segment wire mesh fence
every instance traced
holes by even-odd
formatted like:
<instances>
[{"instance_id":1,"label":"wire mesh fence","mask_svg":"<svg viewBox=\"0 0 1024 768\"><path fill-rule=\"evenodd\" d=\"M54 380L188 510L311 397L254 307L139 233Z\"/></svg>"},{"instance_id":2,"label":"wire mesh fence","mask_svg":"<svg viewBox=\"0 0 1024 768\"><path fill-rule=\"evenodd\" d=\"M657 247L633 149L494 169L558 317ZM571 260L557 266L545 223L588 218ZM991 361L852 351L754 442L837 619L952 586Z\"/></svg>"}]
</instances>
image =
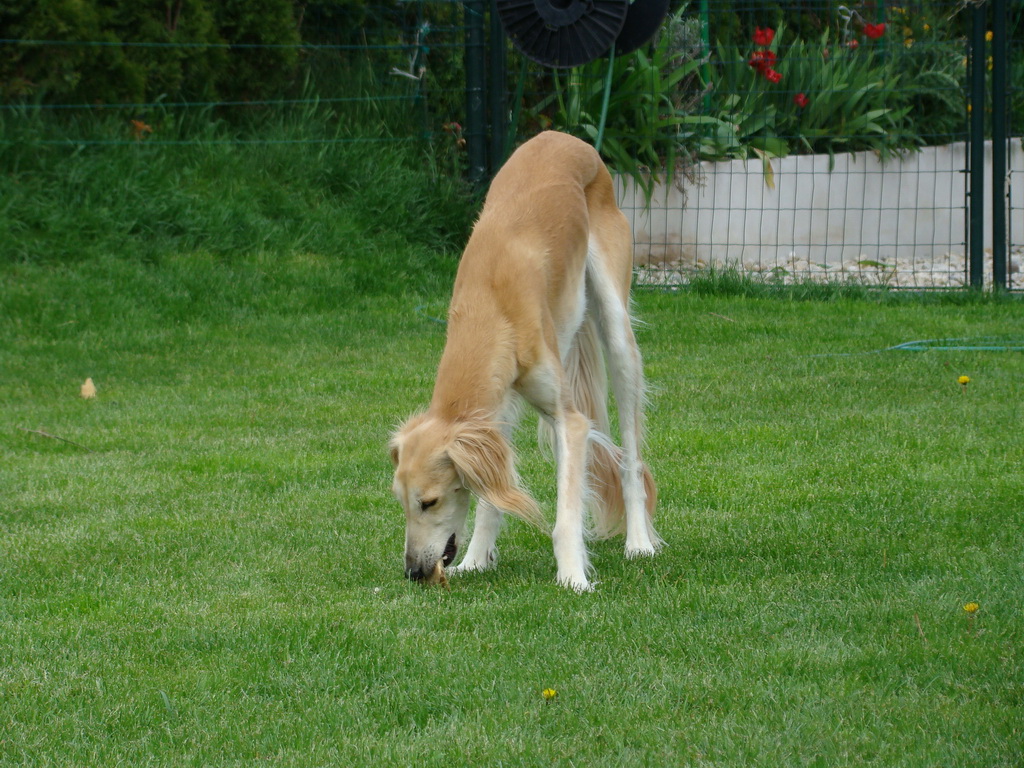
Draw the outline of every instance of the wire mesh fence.
<instances>
[{"instance_id":1,"label":"wire mesh fence","mask_svg":"<svg viewBox=\"0 0 1024 768\"><path fill-rule=\"evenodd\" d=\"M732 269L778 283L821 280L922 288L1001 283L1012 289L1024 288L1024 152L1020 138L1024 125L1024 10L1019 3L934 0L900 3L809 0L788 4L707 0L676 6L651 43L628 55L606 56L567 70L533 64L508 42L488 1L416 1L375 4L274 0L270 15L194 0L154 10L117 2L118 13L54 21L42 11L0 12L0 157L30 148L58 152L93 146L309 143L423 142L451 159L450 168L482 184L519 140L550 127L594 141L617 175L621 203L634 224L639 283L677 286L702 269Z\"/></svg>"},{"instance_id":2,"label":"wire mesh fence","mask_svg":"<svg viewBox=\"0 0 1024 768\"><path fill-rule=\"evenodd\" d=\"M195 144L213 141L267 143L285 140L270 127L285 117L326 123L319 135L293 137L296 142L373 142L429 138L465 111L462 8L455 2L415 2L380 5L277 1L266 4L279 12L255 21L255 11L228 13L209 3L216 12L204 21L189 17L203 16L204 3L168 3L167 10L134 7L132 18L50 18L46 6L0 13L0 111L3 146L26 140L40 145Z\"/></svg>"},{"instance_id":3,"label":"wire mesh fence","mask_svg":"<svg viewBox=\"0 0 1024 768\"><path fill-rule=\"evenodd\" d=\"M1021 156L1024 132L1024 53L1024 22L1020 3L1015 3L1003 18L995 17L994 38L999 43L997 55L1004 63L1001 76L993 85L993 92L997 97L1005 92L1004 102L1010 105L1005 121L1009 138L1006 143L1009 155L1007 181L1008 190L1006 204L1007 217L1006 260L1007 268L1006 283L1009 288L1017 290L1024 289L1024 192L1019 188L1024 175L1024 160Z\"/></svg>"},{"instance_id":4,"label":"wire mesh fence","mask_svg":"<svg viewBox=\"0 0 1024 768\"><path fill-rule=\"evenodd\" d=\"M1023 249L1019 234L1024 156L1021 145L1021 7L983 8L980 23L974 7L955 2L777 4L710 0L672 13L653 44L625 61L602 59L572 71L536 77L540 88L522 102L533 122L519 122L525 133L549 125L600 141L602 153L620 170L620 198L633 223L640 283L675 286L706 269L731 269L779 283L813 280L921 288L962 286L981 279L991 286L998 242L993 242L993 217L1001 206L1010 218L1005 251L1005 286L1020 289ZM993 74L1009 69L1010 87L992 90ZM993 146L1006 148L1006 170L993 167ZM971 274L971 248L981 252L983 273ZM996 201L990 181L1000 173L1007 183ZM972 104L980 105L981 127L972 120ZM972 94L973 72L982 75L981 88ZM1006 49L997 50L999 29L1006 33ZM985 178L983 189L970 189L975 175ZM1001 101L1007 112L999 119L993 109ZM972 159L971 147L981 141L982 153ZM980 47L970 37L981 23ZM982 220L972 234L972 216Z\"/></svg>"}]
</instances>

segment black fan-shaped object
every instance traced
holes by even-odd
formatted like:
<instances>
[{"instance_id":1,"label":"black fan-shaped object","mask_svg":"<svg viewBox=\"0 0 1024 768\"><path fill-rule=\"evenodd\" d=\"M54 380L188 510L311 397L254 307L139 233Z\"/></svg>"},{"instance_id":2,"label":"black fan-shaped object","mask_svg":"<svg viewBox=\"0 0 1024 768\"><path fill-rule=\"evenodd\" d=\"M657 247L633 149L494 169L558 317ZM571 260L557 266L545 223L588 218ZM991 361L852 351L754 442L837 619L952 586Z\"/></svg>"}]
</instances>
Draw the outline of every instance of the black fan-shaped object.
<instances>
[{"instance_id":1,"label":"black fan-shaped object","mask_svg":"<svg viewBox=\"0 0 1024 768\"><path fill-rule=\"evenodd\" d=\"M623 27L629 7L629 0L497 0L497 10L506 32L516 46L529 58L543 65L562 68L574 67L594 60L608 52Z\"/></svg>"},{"instance_id":2,"label":"black fan-shaped object","mask_svg":"<svg viewBox=\"0 0 1024 768\"><path fill-rule=\"evenodd\" d=\"M615 55L628 54L645 44L654 36L668 12L669 0L634 0L629 7L624 24L615 41Z\"/></svg>"}]
</instances>

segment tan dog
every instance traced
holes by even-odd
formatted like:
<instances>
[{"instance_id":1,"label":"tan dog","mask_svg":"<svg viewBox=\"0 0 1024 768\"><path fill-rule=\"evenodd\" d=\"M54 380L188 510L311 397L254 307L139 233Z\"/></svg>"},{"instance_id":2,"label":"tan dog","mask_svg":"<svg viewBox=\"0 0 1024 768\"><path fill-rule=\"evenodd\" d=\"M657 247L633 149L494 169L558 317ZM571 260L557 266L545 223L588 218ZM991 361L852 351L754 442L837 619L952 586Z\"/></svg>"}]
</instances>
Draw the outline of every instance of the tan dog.
<instances>
[{"instance_id":1,"label":"tan dog","mask_svg":"<svg viewBox=\"0 0 1024 768\"><path fill-rule=\"evenodd\" d=\"M535 501L519 486L510 439L520 397L536 408L552 432L557 468L557 512L552 535L559 583L581 591L591 589L583 507L590 505L595 536L611 536L625 528L627 557L654 554L662 543L650 523L656 499L653 479L642 461L644 378L628 312L632 273L632 239L629 224L615 203L612 180L596 151L583 141L559 132L544 132L521 146L496 175L459 267L449 311L447 339L429 409L405 423L393 436L389 446L395 469L393 489L406 515L405 573L416 581L451 563L462 544L471 493L479 498L473 535L457 572L488 569L497 561L496 541L505 511L543 527L545 521ZM619 414L622 450L610 438L604 353L608 356Z\"/></svg>"}]
</instances>

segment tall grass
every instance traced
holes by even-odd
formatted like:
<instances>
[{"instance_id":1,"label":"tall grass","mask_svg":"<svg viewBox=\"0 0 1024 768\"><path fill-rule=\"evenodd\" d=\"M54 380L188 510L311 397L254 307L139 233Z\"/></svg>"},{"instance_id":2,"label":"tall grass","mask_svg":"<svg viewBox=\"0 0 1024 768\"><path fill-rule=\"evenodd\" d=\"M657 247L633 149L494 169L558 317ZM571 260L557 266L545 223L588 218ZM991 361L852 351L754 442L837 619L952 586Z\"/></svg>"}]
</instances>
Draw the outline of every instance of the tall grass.
<instances>
[{"instance_id":1,"label":"tall grass","mask_svg":"<svg viewBox=\"0 0 1024 768\"><path fill-rule=\"evenodd\" d=\"M472 214L467 192L427 144L378 133L352 139L334 112L314 105L284 118L278 110L252 116L257 125L242 129L213 119L204 124L179 119L153 120L153 131L132 142L128 124L114 119L80 128L31 111L4 115L0 160L0 259L8 262L71 261L110 255L153 263L183 252L203 252L222 259L249 253L329 255L350 266L350 276L360 291L401 289L437 273L448 274L438 260L451 261L465 236ZM59 134L91 138L77 142L54 139Z\"/></svg>"}]
</instances>

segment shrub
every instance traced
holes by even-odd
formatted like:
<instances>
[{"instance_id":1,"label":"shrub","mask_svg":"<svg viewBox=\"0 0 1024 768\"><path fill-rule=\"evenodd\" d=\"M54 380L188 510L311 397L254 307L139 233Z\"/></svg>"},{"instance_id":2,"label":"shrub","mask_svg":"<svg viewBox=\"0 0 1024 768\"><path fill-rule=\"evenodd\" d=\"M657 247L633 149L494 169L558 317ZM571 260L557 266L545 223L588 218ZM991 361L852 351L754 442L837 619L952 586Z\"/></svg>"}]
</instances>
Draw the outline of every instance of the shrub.
<instances>
[{"instance_id":1,"label":"shrub","mask_svg":"<svg viewBox=\"0 0 1024 768\"><path fill-rule=\"evenodd\" d=\"M247 100L264 98L268 95L278 94L294 79L298 62L298 44L300 40L291 0L224 0L211 4L220 36L234 45L247 46L233 49L224 66L217 71L217 89L222 97Z\"/></svg>"},{"instance_id":2,"label":"shrub","mask_svg":"<svg viewBox=\"0 0 1024 768\"><path fill-rule=\"evenodd\" d=\"M10 47L8 55L0 62L0 95L7 99L23 98L52 103L136 103L153 101L164 95L179 98L257 98L277 92L295 76L298 59L298 33L291 0L177 0L165 3L141 3L136 0L15 0L0 7L0 24L6 36L26 41L48 41L47 45L28 42ZM225 43L243 46L228 50ZM268 47L246 47L249 43Z\"/></svg>"},{"instance_id":3,"label":"shrub","mask_svg":"<svg viewBox=\"0 0 1024 768\"><path fill-rule=\"evenodd\" d=\"M147 101L161 94L208 94L214 81L215 66L226 57L222 48L179 48L160 44L173 42L222 43L206 0L182 0L163 9L127 0L103 4L70 0L17 0L0 11L0 23L11 37L29 41L57 41L52 45L23 44L10 47L8 56L0 62L0 92L7 98L23 98L51 102L110 103ZM122 45L122 43L144 43L156 45Z\"/></svg>"}]
</instances>

